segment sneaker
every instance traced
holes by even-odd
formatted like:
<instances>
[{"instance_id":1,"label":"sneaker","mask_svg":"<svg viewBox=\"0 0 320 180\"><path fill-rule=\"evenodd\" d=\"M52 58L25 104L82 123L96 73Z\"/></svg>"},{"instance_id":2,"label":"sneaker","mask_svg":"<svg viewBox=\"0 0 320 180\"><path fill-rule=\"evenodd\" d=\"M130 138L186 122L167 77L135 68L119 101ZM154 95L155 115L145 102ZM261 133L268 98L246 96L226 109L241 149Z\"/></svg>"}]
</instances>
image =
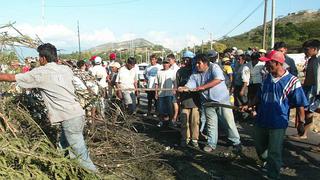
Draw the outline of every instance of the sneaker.
<instances>
[{"instance_id":1,"label":"sneaker","mask_svg":"<svg viewBox=\"0 0 320 180\"><path fill-rule=\"evenodd\" d=\"M203 150L206 152L211 152L215 149L211 147L212 146L206 145Z\"/></svg>"},{"instance_id":2,"label":"sneaker","mask_svg":"<svg viewBox=\"0 0 320 180\"><path fill-rule=\"evenodd\" d=\"M163 121L160 121L157 125L157 127L161 128L161 126L162 128L164 124Z\"/></svg>"},{"instance_id":3,"label":"sneaker","mask_svg":"<svg viewBox=\"0 0 320 180\"><path fill-rule=\"evenodd\" d=\"M199 147L198 141L196 140L192 140L191 142L191 146L198 149Z\"/></svg>"},{"instance_id":4,"label":"sneaker","mask_svg":"<svg viewBox=\"0 0 320 180\"><path fill-rule=\"evenodd\" d=\"M233 151L236 153L241 153L242 151L242 147L241 143L237 145L234 145L233 147Z\"/></svg>"},{"instance_id":5,"label":"sneaker","mask_svg":"<svg viewBox=\"0 0 320 180\"><path fill-rule=\"evenodd\" d=\"M147 117L148 115L149 114L145 113L144 112L143 117Z\"/></svg>"},{"instance_id":6,"label":"sneaker","mask_svg":"<svg viewBox=\"0 0 320 180\"><path fill-rule=\"evenodd\" d=\"M174 128L178 127L176 121L172 121L172 119L169 123L170 128L171 127L176 127Z\"/></svg>"},{"instance_id":7,"label":"sneaker","mask_svg":"<svg viewBox=\"0 0 320 180\"><path fill-rule=\"evenodd\" d=\"M155 118L159 117L155 114L153 114L153 117Z\"/></svg>"}]
</instances>

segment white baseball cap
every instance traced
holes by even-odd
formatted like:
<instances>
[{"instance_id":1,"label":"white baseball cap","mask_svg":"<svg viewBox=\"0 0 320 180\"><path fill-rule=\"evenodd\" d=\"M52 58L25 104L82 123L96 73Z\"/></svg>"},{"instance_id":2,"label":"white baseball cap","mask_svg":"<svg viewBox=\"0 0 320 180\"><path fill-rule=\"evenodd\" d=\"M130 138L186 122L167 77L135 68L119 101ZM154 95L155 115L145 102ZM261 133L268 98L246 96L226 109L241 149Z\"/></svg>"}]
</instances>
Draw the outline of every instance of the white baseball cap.
<instances>
[{"instance_id":1,"label":"white baseball cap","mask_svg":"<svg viewBox=\"0 0 320 180\"><path fill-rule=\"evenodd\" d=\"M101 57L97 56L96 58L95 56L94 63L97 64L101 64L102 60Z\"/></svg>"}]
</instances>

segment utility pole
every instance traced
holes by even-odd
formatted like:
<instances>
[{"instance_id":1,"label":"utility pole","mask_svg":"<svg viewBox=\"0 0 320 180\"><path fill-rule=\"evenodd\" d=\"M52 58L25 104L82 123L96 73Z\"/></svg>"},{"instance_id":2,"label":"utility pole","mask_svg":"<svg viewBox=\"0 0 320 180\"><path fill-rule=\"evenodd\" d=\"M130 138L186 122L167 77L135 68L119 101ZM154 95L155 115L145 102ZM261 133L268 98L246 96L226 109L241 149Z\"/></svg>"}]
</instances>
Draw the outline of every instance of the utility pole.
<instances>
[{"instance_id":1,"label":"utility pole","mask_svg":"<svg viewBox=\"0 0 320 180\"><path fill-rule=\"evenodd\" d=\"M146 46L146 63L148 63L148 48Z\"/></svg>"},{"instance_id":2,"label":"utility pole","mask_svg":"<svg viewBox=\"0 0 320 180\"><path fill-rule=\"evenodd\" d=\"M201 53L203 53L203 41L202 39L201 46Z\"/></svg>"},{"instance_id":3,"label":"utility pole","mask_svg":"<svg viewBox=\"0 0 320 180\"><path fill-rule=\"evenodd\" d=\"M272 21L271 36L271 47L272 49L274 45L275 33L275 0L272 0Z\"/></svg>"},{"instance_id":4,"label":"utility pole","mask_svg":"<svg viewBox=\"0 0 320 180\"><path fill-rule=\"evenodd\" d=\"M206 30L205 27L204 27L200 28L200 29L208 33L209 35L210 49L211 51L213 49L212 44L213 39L212 38L212 33Z\"/></svg>"},{"instance_id":5,"label":"utility pole","mask_svg":"<svg viewBox=\"0 0 320 180\"><path fill-rule=\"evenodd\" d=\"M267 19L267 10L268 0L265 0L264 14L264 18L263 25L264 26L263 33L263 37L262 48L266 50L266 42L267 26L267 21L266 23Z\"/></svg>"},{"instance_id":6,"label":"utility pole","mask_svg":"<svg viewBox=\"0 0 320 180\"><path fill-rule=\"evenodd\" d=\"M214 49L213 48L212 41L213 41L212 37L212 33L211 32L209 33L210 39L210 50Z\"/></svg>"},{"instance_id":7,"label":"utility pole","mask_svg":"<svg viewBox=\"0 0 320 180\"><path fill-rule=\"evenodd\" d=\"M79 55L79 60L81 60L81 51L80 38L79 24L79 19L77 22L78 36L78 41Z\"/></svg>"}]
</instances>

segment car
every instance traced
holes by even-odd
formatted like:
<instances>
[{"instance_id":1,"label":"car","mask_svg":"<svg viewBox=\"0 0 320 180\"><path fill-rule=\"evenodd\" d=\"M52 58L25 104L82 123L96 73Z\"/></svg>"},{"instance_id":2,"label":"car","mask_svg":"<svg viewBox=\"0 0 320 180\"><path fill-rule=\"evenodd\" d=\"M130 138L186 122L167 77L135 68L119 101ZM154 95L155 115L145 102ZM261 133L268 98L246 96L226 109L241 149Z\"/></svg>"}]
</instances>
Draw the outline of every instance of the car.
<instances>
[{"instance_id":1,"label":"car","mask_svg":"<svg viewBox=\"0 0 320 180\"><path fill-rule=\"evenodd\" d=\"M145 72L146 69L149 64L145 63L140 63L142 64L137 64L136 68L137 68L138 84L138 85L140 88L144 88L146 87Z\"/></svg>"}]
</instances>

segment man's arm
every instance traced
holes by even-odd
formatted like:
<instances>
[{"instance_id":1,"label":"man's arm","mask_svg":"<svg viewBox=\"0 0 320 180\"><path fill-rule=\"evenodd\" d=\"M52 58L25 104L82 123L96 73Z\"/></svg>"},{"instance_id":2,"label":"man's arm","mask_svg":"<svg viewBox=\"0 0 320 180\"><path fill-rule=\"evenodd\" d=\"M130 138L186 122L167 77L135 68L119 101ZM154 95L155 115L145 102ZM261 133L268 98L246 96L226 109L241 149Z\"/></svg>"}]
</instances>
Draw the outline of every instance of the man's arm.
<instances>
[{"instance_id":1,"label":"man's arm","mask_svg":"<svg viewBox=\"0 0 320 180\"><path fill-rule=\"evenodd\" d=\"M16 80L15 75L13 74L0 74L0 81L13 82L17 81Z\"/></svg>"},{"instance_id":2,"label":"man's arm","mask_svg":"<svg viewBox=\"0 0 320 180\"><path fill-rule=\"evenodd\" d=\"M213 87L217 85L223 81L224 80L219 79L215 79L201 86L199 86L195 89L198 91L202 91Z\"/></svg>"}]
</instances>

